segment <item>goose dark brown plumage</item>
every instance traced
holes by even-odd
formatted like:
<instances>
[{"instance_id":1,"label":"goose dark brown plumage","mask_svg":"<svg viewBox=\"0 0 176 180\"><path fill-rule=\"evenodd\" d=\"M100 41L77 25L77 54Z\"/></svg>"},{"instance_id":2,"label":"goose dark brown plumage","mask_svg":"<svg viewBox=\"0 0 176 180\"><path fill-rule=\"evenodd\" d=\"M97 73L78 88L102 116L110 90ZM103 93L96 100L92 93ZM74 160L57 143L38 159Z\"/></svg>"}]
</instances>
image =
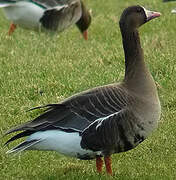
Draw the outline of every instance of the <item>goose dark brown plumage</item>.
<instances>
[{"instance_id":1,"label":"goose dark brown plumage","mask_svg":"<svg viewBox=\"0 0 176 180\"><path fill-rule=\"evenodd\" d=\"M153 130L157 127L157 123L160 117L161 109L156 87L153 79L148 69L145 65L143 51L140 44L140 40L138 32L139 27L152 19L161 15L157 12L149 11L140 6L133 6L125 9L120 18L120 27L123 41L123 45L125 56L125 76L123 82L112 84L91 89L75 95L58 104L50 104L39 108L47 108L46 112L35 119L12 129L7 132L6 135L17 131L22 131L22 132L14 136L5 143L7 144L19 138L27 136L26 140L12 149L8 151L8 153L19 152L25 150L54 150L66 155L76 157L80 159L91 159L96 158L97 171L101 173L103 162L101 157L104 157L107 174L112 174L110 154L124 152L134 148L148 137Z\"/></svg>"}]
</instances>

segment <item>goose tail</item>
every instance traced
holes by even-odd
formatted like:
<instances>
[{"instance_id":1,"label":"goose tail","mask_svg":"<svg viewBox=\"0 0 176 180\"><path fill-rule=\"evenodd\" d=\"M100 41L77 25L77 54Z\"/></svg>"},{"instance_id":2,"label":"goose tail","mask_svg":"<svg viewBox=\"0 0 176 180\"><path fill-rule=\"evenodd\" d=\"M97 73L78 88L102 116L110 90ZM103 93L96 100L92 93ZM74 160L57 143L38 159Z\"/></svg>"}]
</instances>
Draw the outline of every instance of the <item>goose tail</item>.
<instances>
[{"instance_id":1,"label":"goose tail","mask_svg":"<svg viewBox=\"0 0 176 180\"><path fill-rule=\"evenodd\" d=\"M16 154L22 152L22 151L32 149L32 145L33 146L41 141L41 139L34 139L32 140L27 140L23 142L11 149L6 152L7 154L16 153Z\"/></svg>"}]
</instances>

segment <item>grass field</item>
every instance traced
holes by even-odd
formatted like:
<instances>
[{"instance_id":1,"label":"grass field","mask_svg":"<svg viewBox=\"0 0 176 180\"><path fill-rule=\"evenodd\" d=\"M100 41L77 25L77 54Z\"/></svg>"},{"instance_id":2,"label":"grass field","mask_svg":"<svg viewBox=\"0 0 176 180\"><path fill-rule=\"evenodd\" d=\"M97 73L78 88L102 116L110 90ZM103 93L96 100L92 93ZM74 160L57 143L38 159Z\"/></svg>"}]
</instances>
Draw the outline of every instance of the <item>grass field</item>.
<instances>
[{"instance_id":1,"label":"grass field","mask_svg":"<svg viewBox=\"0 0 176 180\"><path fill-rule=\"evenodd\" d=\"M0 137L8 129L13 126L30 120L38 115L38 111L30 112L26 112L29 108L50 103L56 103L73 94L89 88L122 80L124 72L124 56L122 47L121 38L118 22L123 9L130 5L139 4L149 9L161 12L162 16L144 25L140 30L142 45L144 49L145 59L158 85L158 89L162 107L162 115L158 129L151 136L135 149L125 153L112 155L114 177L111 178L107 176L105 172L101 175L97 174L95 168L95 161L83 161L63 156L54 152L40 152L34 151L22 153L20 156L6 155L7 148L3 147L3 144L7 138L0 138L0 180L57 180L66 180L121 179L126 180L131 179L150 180L172 180L176 178L176 105L176 15L170 13L171 9L176 7L176 2L167 3L163 3L159 0L86 0L86 4L91 8L93 17L91 26L89 30L89 41L84 41L76 27L74 26L58 35L52 36L44 34L40 34L18 28L14 34L9 37L7 33L10 22L5 19L1 10L0 13L0 105Z\"/></svg>"}]
</instances>

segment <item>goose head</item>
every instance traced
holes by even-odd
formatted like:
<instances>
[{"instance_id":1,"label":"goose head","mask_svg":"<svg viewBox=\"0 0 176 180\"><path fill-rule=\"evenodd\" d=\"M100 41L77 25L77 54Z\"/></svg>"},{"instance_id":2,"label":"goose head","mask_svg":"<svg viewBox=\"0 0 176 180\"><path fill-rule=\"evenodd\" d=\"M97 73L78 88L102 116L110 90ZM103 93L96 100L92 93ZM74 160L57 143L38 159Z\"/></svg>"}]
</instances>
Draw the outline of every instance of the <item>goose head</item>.
<instances>
[{"instance_id":1,"label":"goose head","mask_svg":"<svg viewBox=\"0 0 176 180\"><path fill-rule=\"evenodd\" d=\"M137 5L138 6L131 6L124 10L124 11L121 16L120 21L119 23L121 28L123 27L128 29L129 30L133 30L140 27L140 26L153 19L160 16L160 13L158 12L150 11L141 6Z\"/></svg>"},{"instance_id":2,"label":"goose head","mask_svg":"<svg viewBox=\"0 0 176 180\"><path fill-rule=\"evenodd\" d=\"M85 40L89 39L88 38L88 29L91 23L91 14L89 10L88 11L82 1L81 2L82 14L79 20L76 24L78 28L82 34Z\"/></svg>"}]
</instances>

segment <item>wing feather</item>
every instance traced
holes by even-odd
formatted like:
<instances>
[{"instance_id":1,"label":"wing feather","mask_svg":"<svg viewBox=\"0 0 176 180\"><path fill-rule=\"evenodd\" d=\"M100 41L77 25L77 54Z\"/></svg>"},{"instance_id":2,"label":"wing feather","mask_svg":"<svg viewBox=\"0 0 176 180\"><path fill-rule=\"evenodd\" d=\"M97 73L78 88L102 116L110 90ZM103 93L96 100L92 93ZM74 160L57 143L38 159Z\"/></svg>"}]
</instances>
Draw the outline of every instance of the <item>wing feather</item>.
<instances>
[{"instance_id":1,"label":"wing feather","mask_svg":"<svg viewBox=\"0 0 176 180\"><path fill-rule=\"evenodd\" d=\"M14 128L13 128L6 132L6 135L18 131L23 131L21 135L15 135L17 136L6 142L8 143L14 140L28 135L37 131L51 130L54 129L62 129L75 130L80 132L87 128L93 121L97 122L98 119L105 118L112 115L112 114L117 113L127 106L125 105L129 102L123 97L123 101L119 100L122 96L127 96L127 94L121 93L121 88L116 89L118 96L114 97L112 94L113 85L112 88L104 86L90 90L84 92L71 97L67 99L59 104L49 104L45 106L42 106L34 108L31 110L43 108L45 109L44 113L39 116L33 120L25 123ZM126 98L129 99L131 98Z\"/></svg>"}]
</instances>

